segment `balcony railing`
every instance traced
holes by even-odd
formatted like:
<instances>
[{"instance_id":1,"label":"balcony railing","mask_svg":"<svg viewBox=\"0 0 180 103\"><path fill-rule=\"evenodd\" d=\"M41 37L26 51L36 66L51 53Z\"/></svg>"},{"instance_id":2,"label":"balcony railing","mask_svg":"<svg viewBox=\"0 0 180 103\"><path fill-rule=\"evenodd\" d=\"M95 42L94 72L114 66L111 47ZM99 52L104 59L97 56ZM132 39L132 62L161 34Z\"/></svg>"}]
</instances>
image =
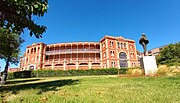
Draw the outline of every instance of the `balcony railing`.
<instances>
[{"instance_id":1,"label":"balcony railing","mask_svg":"<svg viewBox=\"0 0 180 103\"><path fill-rule=\"evenodd\" d=\"M85 52L86 53L91 52L95 52L99 53L100 51L100 49L65 49L63 50L58 50L46 51L46 55L57 54L61 53L65 53L78 52Z\"/></svg>"}]
</instances>

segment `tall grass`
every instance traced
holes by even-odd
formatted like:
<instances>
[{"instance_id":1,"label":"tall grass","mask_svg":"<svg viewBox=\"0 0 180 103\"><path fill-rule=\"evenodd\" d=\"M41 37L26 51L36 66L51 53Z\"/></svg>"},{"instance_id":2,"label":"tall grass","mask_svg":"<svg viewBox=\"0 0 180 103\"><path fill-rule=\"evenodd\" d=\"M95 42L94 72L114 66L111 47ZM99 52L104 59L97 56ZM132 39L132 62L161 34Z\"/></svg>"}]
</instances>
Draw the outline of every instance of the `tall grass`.
<instances>
[{"instance_id":1,"label":"tall grass","mask_svg":"<svg viewBox=\"0 0 180 103\"><path fill-rule=\"evenodd\" d=\"M157 75L164 76L169 76L180 75L180 66L172 66L168 67L167 65L160 65L158 68Z\"/></svg>"}]
</instances>

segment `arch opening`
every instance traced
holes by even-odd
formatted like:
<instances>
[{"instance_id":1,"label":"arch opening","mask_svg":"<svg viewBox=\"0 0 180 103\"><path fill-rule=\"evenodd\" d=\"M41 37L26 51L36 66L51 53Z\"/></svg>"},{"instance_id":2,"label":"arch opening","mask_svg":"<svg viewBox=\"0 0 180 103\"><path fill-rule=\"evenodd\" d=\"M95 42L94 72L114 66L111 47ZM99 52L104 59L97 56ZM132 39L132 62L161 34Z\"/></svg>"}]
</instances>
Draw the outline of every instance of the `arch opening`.
<instances>
[{"instance_id":1,"label":"arch opening","mask_svg":"<svg viewBox=\"0 0 180 103\"><path fill-rule=\"evenodd\" d=\"M127 56L128 55L124 52L120 52L119 54L120 68L124 68L128 67Z\"/></svg>"}]
</instances>

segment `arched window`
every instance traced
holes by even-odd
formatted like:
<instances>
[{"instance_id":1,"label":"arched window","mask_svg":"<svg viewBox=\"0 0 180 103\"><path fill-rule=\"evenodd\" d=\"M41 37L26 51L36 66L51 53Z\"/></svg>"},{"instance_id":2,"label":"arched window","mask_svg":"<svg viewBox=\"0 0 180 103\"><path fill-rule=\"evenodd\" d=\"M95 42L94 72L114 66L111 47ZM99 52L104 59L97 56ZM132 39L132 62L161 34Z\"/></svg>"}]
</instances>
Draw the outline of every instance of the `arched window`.
<instances>
[{"instance_id":1,"label":"arched window","mask_svg":"<svg viewBox=\"0 0 180 103\"><path fill-rule=\"evenodd\" d=\"M134 56L134 53L130 53L130 55L133 59Z\"/></svg>"},{"instance_id":2,"label":"arched window","mask_svg":"<svg viewBox=\"0 0 180 103\"><path fill-rule=\"evenodd\" d=\"M111 62L111 67L114 68L115 66L115 62Z\"/></svg>"},{"instance_id":3,"label":"arched window","mask_svg":"<svg viewBox=\"0 0 180 103\"><path fill-rule=\"evenodd\" d=\"M30 70L34 70L36 68L34 66L30 66L29 69Z\"/></svg>"},{"instance_id":4,"label":"arched window","mask_svg":"<svg viewBox=\"0 0 180 103\"><path fill-rule=\"evenodd\" d=\"M124 43L124 48L126 48L126 43Z\"/></svg>"},{"instance_id":5,"label":"arched window","mask_svg":"<svg viewBox=\"0 0 180 103\"><path fill-rule=\"evenodd\" d=\"M122 47L121 46L119 42L117 42L117 43L118 48Z\"/></svg>"},{"instance_id":6,"label":"arched window","mask_svg":"<svg viewBox=\"0 0 180 103\"><path fill-rule=\"evenodd\" d=\"M88 65L88 63L81 63L78 65Z\"/></svg>"},{"instance_id":7,"label":"arched window","mask_svg":"<svg viewBox=\"0 0 180 103\"><path fill-rule=\"evenodd\" d=\"M40 47L38 47L38 53L40 51Z\"/></svg>"},{"instance_id":8,"label":"arched window","mask_svg":"<svg viewBox=\"0 0 180 103\"><path fill-rule=\"evenodd\" d=\"M68 63L70 64L66 64L69 65L76 65L73 63Z\"/></svg>"},{"instance_id":9,"label":"arched window","mask_svg":"<svg viewBox=\"0 0 180 103\"><path fill-rule=\"evenodd\" d=\"M119 58L122 59L127 59L127 56L125 52L121 52L119 55Z\"/></svg>"},{"instance_id":10,"label":"arched window","mask_svg":"<svg viewBox=\"0 0 180 103\"><path fill-rule=\"evenodd\" d=\"M111 47L115 44L114 43L113 41L110 41L110 45Z\"/></svg>"},{"instance_id":11,"label":"arched window","mask_svg":"<svg viewBox=\"0 0 180 103\"><path fill-rule=\"evenodd\" d=\"M33 52L33 48L31 48L31 55Z\"/></svg>"},{"instance_id":12,"label":"arched window","mask_svg":"<svg viewBox=\"0 0 180 103\"><path fill-rule=\"evenodd\" d=\"M34 53L36 53L36 48L34 48Z\"/></svg>"},{"instance_id":13,"label":"arched window","mask_svg":"<svg viewBox=\"0 0 180 103\"><path fill-rule=\"evenodd\" d=\"M103 55L105 59L106 56L106 53L104 51Z\"/></svg>"},{"instance_id":14,"label":"arched window","mask_svg":"<svg viewBox=\"0 0 180 103\"><path fill-rule=\"evenodd\" d=\"M57 64L54 66L63 66L63 64Z\"/></svg>"},{"instance_id":15,"label":"arched window","mask_svg":"<svg viewBox=\"0 0 180 103\"><path fill-rule=\"evenodd\" d=\"M127 58L127 56L125 52L121 52L120 54L119 52L120 65L120 67L125 68L123 67L128 67Z\"/></svg>"},{"instance_id":16,"label":"arched window","mask_svg":"<svg viewBox=\"0 0 180 103\"><path fill-rule=\"evenodd\" d=\"M92 63L92 65L100 65L100 63Z\"/></svg>"},{"instance_id":17,"label":"arched window","mask_svg":"<svg viewBox=\"0 0 180 103\"><path fill-rule=\"evenodd\" d=\"M121 48L123 48L123 43L121 43Z\"/></svg>"},{"instance_id":18,"label":"arched window","mask_svg":"<svg viewBox=\"0 0 180 103\"><path fill-rule=\"evenodd\" d=\"M46 47L46 51L49 51L49 47Z\"/></svg>"},{"instance_id":19,"label":"arched window","mask_svg":"<svg viewBox=\"0 0 180 103\"><path fill-rule=\"evenodd\" d=\"M50 64L46 64L45 67L50 67L51 65Z\"/></svg>"},{"instance_id":20,"label":"arched window","mask_svg":"<svg viewBox=\"0 0 180 103\"><path fill-rule=\"evenodd\" d=\"M110 55L113 56L114 56L114 51L110 51Z\"/></svg>"}]
</instances>

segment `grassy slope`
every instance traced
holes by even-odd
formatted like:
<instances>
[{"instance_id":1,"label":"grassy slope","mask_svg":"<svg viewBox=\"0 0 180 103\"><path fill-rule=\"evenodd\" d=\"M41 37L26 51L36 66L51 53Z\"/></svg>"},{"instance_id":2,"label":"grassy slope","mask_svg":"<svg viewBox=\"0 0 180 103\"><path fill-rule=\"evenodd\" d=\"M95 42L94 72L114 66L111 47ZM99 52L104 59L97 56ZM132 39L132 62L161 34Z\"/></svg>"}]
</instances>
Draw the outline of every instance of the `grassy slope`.
<instances>
[{"instance_id":1,"label":"grassy slope","mask_svg":"<svg viewBox=\"0 0 180 103\"><path fill-rule=\"evenodd\" d=\"M86 103L119 103L123 102L130 103L154 103L152 102L170 103L168 102L180 103L180 77L141 77L137 78L137 77L133 78L123 77L101 76L95 76L91 77L67 77L61 78L63 77L51 78L40 78L22 79L18 79L10 81L9 82L6 87L0 87L1 98L0 102L9 100L9 102L18 103L22 102L25 103L37 103L45 101L49 103L55 103L70 102L77 103L81 102Z\"/></svg>"}]
</instances>

